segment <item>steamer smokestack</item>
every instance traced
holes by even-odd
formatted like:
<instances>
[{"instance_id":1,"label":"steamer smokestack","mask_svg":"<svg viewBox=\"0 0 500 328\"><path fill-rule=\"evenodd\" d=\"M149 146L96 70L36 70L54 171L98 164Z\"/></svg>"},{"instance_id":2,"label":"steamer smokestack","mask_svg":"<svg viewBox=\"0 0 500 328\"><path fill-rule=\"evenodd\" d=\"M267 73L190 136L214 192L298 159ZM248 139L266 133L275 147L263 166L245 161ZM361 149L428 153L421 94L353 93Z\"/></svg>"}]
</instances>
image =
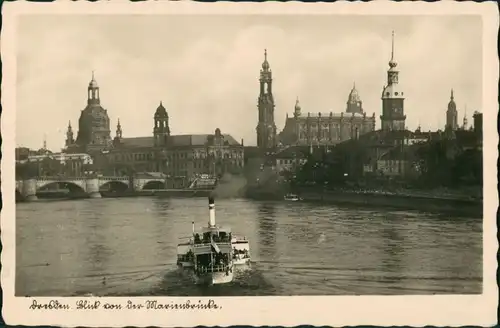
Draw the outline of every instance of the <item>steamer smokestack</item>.
<instances>
[{"instance_id":1,"label":"steamer smokestack","mask_svg":"<svg viewBox=\"0 0 500 328\"><path fill-rule=\"evenodd\" d=\"M215 227L215 205L214 198L215 197L211 196L209 198L209 227Z\"/></svg>"}]
</instances>

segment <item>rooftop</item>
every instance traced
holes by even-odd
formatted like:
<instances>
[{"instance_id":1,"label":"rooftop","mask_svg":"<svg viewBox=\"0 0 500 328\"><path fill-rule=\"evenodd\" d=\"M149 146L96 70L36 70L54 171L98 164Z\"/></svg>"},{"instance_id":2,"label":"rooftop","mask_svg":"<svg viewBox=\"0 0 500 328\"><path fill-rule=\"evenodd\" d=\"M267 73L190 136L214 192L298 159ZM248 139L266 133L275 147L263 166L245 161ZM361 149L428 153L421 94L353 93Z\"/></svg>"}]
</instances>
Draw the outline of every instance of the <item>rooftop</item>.
<instances>
[{"instance_id":1,"label":"rooftop","mask_svg":"<svg viewBox=\"0 0 500 328\"><path fill-rule=\"evenodd\" d=\"M207 145L209 138L214 136L211 134L190 134L188 135L173 135L169 137L170 145L174 147L191 146L203 146ZM143 137L121 138L121 147L131 148L142 147L146 148L154 146L154 139L151 135L151 137ZM228 145L232 146L236 146L240 145L231 135L227 134L223 134L224 142Z\"/></svg>"}]
</instances>

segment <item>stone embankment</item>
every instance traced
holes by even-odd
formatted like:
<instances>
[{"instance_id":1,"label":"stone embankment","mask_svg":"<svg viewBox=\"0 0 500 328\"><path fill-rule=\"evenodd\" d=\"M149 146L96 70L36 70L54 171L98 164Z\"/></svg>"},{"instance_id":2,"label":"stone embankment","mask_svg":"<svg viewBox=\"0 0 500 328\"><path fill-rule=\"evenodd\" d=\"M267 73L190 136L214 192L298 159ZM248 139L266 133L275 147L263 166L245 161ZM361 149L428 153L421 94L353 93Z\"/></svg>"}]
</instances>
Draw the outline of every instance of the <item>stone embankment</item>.
<instances>
[{"instance_id":1,"label":"stone embankment","mask_svg":"<svg viewBox=\"0 0 500 328\"><path fill-rule=\"evenodd\" d=\"M305 201L318 202L347 205L354 206L368 206L387 207L411 210L416 210L464 215L476 217L482 217L483 209L482 195L467 193L461 193L438 190L427 191L402 189L393 191L373 190L338 189L332 190L315 187L304 187L293 190ZM264 190L253 190L246 194L248 198L263 200L263 199L274 200L278 200L283 199L284 194L268 191Z\"/></svg>"}]
</instances>

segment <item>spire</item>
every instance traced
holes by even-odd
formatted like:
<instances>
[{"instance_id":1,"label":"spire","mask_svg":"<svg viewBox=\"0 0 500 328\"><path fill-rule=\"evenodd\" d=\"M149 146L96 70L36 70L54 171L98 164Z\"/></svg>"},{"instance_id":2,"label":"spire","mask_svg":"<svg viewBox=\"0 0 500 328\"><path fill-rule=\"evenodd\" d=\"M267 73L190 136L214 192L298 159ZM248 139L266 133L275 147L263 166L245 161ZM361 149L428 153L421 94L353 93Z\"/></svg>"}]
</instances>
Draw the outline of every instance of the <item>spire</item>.
<instances>
[{"instance_id":1,"label":"spire","mask_svg":"<svg viewBox=\"0 0 500 328\"><path fill-rule=\"evenodd\" d=\"M72 130L71 122L69 119L68 124L68 130Z\"/></svg>"},{"instance_id":2,"label":"spire","mask_svg":"<svg viewBox=\"0 0 500 328\"><path fill-rule=\"evenodd\" d=\"M116 134L116 138L117 138L121 139L122 137L122 129L121 127L120 120L118 117L117 123Z\"/></svg>"},{"instance_id":3,"label":"spire","mask_svg":"<svg viewBox=\"0 0 500 328\"><path fill-rule=\"evenodd\" d=\"M91 80L89 84L89 88L98 88L98 85L96 80L95 79L95 72L96 71L92 70L92 76Z\"/></svg>"},{"instance_id":4,"label":"spire","mask_svg":"<svg viewBox=\"0 0 500 328\"><path fill-rule=\"evenodd\" d=\"M297 95L296 100L296 101L294 109L294 117L296 118L301 115L301 108L299 100L299 98Z\"/></svg>"},{"instance_id":5,"label":"spire","mask_svg":"<svg viewBox=\"0 0 500 328\"><path fill-rule=\"evenodd\" d=\"M262 64L262 68L264 71L268 71L270 67L269 63L267 59L267 49L264 49L264 62Z\"/></svg>"},{"instance_id":6,"label":"spire","mask_svg":"<svg viewBox=\"0 0 500 328\"><path fill-rule=\"evenodd\" d=\"M391 54L391 58L389 64L389 65L391 68L395 68L397 66L397 62L396 64L394 57L395 48L394 31L392 31L392 43Z\"/></svg>"},{"instance_id":7,"label":"spire","mask_svg":"<svg viewBox=\"0 0 500 328\"><path fill-rule=\"evenodd\" d=\"M454 100L454 91L452 87L451 92L451 94L450 99L453 100Z\"/></svg>"},{"instance_id":8,"label":"spire","mask_svg":"<svg viewBox=\"0 0 500 328\"><path fill-rule=\"evenodd\" d=\"M47 145L46 134L44 134L43 141L43 149L46 150L47 150Z\"/></svg>"},{"instance_id":9,"label":"spire","mask_svg":"<svg viewBox=\"0 0 500 328\"><path fill-rule=\"evenodd\" d=\"M394 58L394 29L392 32L392 45L391 58L391 62Z\"/></svg>"}]
</instances>

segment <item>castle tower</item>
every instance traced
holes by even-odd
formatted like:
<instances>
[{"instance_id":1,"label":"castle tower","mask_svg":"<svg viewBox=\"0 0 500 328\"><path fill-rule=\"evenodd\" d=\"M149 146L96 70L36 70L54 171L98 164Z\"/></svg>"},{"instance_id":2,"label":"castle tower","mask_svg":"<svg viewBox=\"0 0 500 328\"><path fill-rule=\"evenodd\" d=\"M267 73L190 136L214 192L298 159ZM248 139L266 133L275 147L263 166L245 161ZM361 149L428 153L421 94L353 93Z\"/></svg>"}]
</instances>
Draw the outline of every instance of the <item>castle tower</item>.
<instances>
[{"instance_id":1,"label":"castle tower","mask_svg":"<svg viewBox=\"0 0 500 328\"><path fill-rule=\"evenodd\" d=\"M168 114L165 108L162 104L161 102L155 113L154 118L154 127L153 131L154 139L154 145L157 147L165 147L168 143L168 138L170 135L169 123L169 119Z\"/></svg>"},{"instance_id":2,"label":"castle tower","mask_svg":"<svg viewBox=\"0 0 500 328\"><path fill-rule=\"evenodd\" d=\"M301 107L299 102L299 98L297 96L296 103L294 109L294 117L297 118L301 116Z\"/></svg>"},{"instance_id":3,"label":"castle tower","mask_svg":"<svg viewBox=\"0 0 500 328\"><path fill-rule=\"evenodd\" d=\"M394 32L392 32L392 44L391 59L389 62L389 69L387 75L387 86L384 87L382 95L382 115L380 116L382 125L382 130L388 131L395 130L405 130L405 124L406 116L404 113L404 95L398 83L399 72L397 69L397 64L394 59Z\"/></svg>"},{"instance_id":4,"label":"castle tower","mask_svg":"<svg viewBox=\"0 0 500 328\"><path fill-rule=\"evenodd\" d=\"M72 130L71 122L69 121L67 130L66 134L66 138L65 145L66 147L70 147L74 142L74 134Z\"/></svg>"},{"instance_id":5,"label":"castle tower","mask_svg":"<svg viewBox=\"0 0 500 328\"><path fill-rule=\"evenodd\" d=\"M450 130L454 131L457 130L458 126L458 114L455 101L454 100L454 93L452 88L451 91L450 100L448 104L448 108L446 112L446 123L445 130Z\"/></svg>"},{"instance_id":6,"label":"castle tower","mask_svg":"<svg viewBox=\"0 0 500 328\"><path fill-rule=\"evenodd\" d=\"M354 82L352 89L349 94L347 102L347 106L346 111L348 113L354 113L363 114L362 102L359 95Z\"/></svg>"},{"instance_id":7,"label":"castle tower","mask_svg":"<svg viewBox=\"0 0 500 328\"><path fill-rule=\"evenodd\" d=\"M258 111L259 115L258 124L256 129L257 133L257 146L264 149L276 147L276 126L274 120L274 110L275 106L272 91L272 73L267 57L267 50L265 50L264 57L264 61L262 64L262 68L260 72L260 91L258 101Z\"/></svg>"}]
</instances>

